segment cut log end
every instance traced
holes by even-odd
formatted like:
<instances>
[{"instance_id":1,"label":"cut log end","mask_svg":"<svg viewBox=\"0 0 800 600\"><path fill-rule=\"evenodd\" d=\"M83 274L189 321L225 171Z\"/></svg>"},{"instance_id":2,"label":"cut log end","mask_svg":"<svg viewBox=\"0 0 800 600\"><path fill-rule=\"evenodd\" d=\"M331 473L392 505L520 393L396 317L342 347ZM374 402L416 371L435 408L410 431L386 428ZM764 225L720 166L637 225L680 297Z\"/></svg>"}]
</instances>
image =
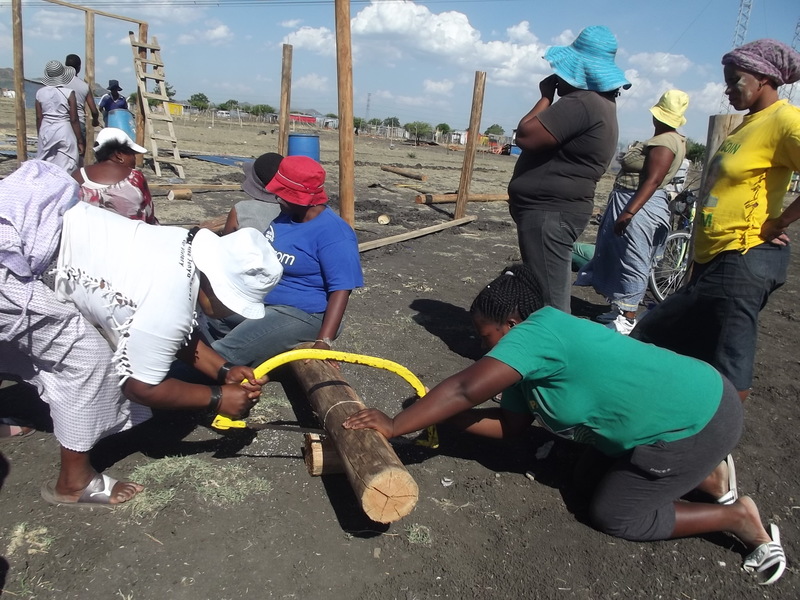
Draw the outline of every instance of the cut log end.
<instances>
[{"instance_id":1,"label":"cut log end","mask_svg":"<svg viewBox=\"0 0 800 600\"><path fill-rule=\"evenodd\" d=\"M365 513L371 520L381 523L392 523L408 515L414 508L418 499L418 486L409 473L403 468L392 468L382 470L369 480L361 496L361 503Z\"/></svg>"}]
</instances>

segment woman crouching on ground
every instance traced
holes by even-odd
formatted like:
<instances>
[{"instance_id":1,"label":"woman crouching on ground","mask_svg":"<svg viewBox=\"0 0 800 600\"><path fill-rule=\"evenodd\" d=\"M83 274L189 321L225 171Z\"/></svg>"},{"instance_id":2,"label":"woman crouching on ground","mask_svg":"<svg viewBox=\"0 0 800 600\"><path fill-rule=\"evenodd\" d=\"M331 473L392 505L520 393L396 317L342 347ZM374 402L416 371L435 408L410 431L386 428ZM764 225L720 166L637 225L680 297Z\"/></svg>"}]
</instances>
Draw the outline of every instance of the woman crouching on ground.
<instances>
[{"instance_id":1,"label":"woman crouching on ground","mask_svg":"<svg viewBox=\"0 0 800 600\"><path fill-rule=\"evenodd\" d=\"M463 371L450 377L392 419L374 408L358 412L343 423L347 429L373 428L389 438L419 430L444 420L468 432L498 439L524 433L536 416L555 433L594 448L614 460L594 491L590 503L590 522L602 532L631 541L661 540L722 531L733 533L751 550L744 563L745 569L757 571L765 584L778 580L787 565L775 525L771 537L762 524L756 504L748 497L738 498L728 455L737 444L742 431L743 411L734 387L708 364L621 336L599 324L573 317L544 304L541 288L526 266L512 266L480 292L471 308L473 323L490 353ZM708 503L684 502L679 499L696 488L710 497ZM500 408L472 409L501 392Z\"/></svg>"}]
</instances>

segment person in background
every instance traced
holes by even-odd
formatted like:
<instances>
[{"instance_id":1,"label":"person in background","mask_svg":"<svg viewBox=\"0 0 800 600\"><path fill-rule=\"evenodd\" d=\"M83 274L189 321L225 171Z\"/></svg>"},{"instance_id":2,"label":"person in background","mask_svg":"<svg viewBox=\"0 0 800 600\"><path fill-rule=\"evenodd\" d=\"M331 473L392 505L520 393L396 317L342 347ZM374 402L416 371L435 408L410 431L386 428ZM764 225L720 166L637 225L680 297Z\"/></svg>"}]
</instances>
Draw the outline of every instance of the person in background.
<instances>
[{"instance_id":1,"label":"person in background","mask_svg":"<svg viewBox=\"0 0 800 600\"><path fill-rule=\"evenodd\" d=\"M126 98L118 93L123 89L119 85L118 80L111 79L107 88L109 93L105 94L101 99L98 106L99 110L102 111L105 126L109 126L108 117L109 112L116 109L128 109Z\"/></svg>"},{"instance_id":2,"label":"person in background","mask_svg":"<svg viewBox=\"0 0 800 600\"><path fill-rule=\"evenodd\" d=\"M64 63L66 67L70 67L74 70L75 76L64 86L74 90L76 97L76 103L81 132L81 139L84 145L84 153L80 154L79 166L82 166L85 154L86 136L86 107L92 115L92 127L96 128L100 126L99 119L99 113L95 103L93 94L89 88L89 84L77 76L80 72L82 63L80 57L75 54L68 54Z\"/></svg>"},{"instance_id":3,"label":"person in background","mask_svg":"<svg viewBox=\"0 0 800 600\"><path fill-rule=\"evenodd\" d=\"M516 145L522 149L508 187L510 213L516 225L522 261L532 269L542 284L546 304L570 313L571 263L573 245L588 223L592 213L595 187L615 155L618 135L615 97L620 87L629 88L630 84L615 63L617 40L609 29L603 26L589 26L582 31L571 45L550 47L544 55L555 72L540 82L541 97L529 113L522 118L516 130ZM556 91L561 99L554 102Z\"/></svg>"},{"instance_id":4,"label":"person in background","mask_svg":"<svg viewBox=\"0 0 800 600\"><path fill-rule=\"evenodd\" d=\"M241 419L258 400L264 379L255 379L252 368L229 364L202 342L196 332L198 310L217 318L235 311L254 318L264 314L262 299L280 277L281 268L274 251L259 232L246 228L222 239L206 229L188 232L178 227L154 227L78 201L78 185L62 168L39 160L29 160L0 183L0 375L32 384L49 407L54 433L61 446L61 470L58 479L42 487L42 498L55 505L116 504L130 500L143 487L94 472L87 453L101 438L124 430L150 417L150 408L194 410ZM193 385L166 376L176 355L213 380L211 385ZM55 291L42 278L57 255Z\"/></svg>"},{"instance_id":5,"label":"person in background","mask_svg":"<svg viewBox=\"0 0 800 600\"><path fill-rule=\"evenodd\" d=\"M85 150L78 119L76 96L74 92L65 86L74 78L74 70L53 59L45 67L45 76L39 80L45 86L37 90L35 104L38 145L36 158L59 165L70 173L77 168L79 157Z\"/></svg>"},{"instance_id":6,"label":"person in background","mask_svg":"<svg viewBox=\"0 0 800 600\"><path fill-rule=\"evenodd\" d=\"M635 338L707 361L733 382L743 401L748 397L752 384L759 315L771 296L786 280L790 254L788 227L800 217L800 197L796 197L784 210L784 202L792 172L800 169L800 109L779 98L778 87L800 80L800 53L780 41L760 39L737 48L723 56L725 90L733 109L747 111L742 123L723 142L709 163L704 188L700 194L698 227L695 231L695 256L689 283L646 314L631 334Z\"/></svg>"},{"instance_id":7,"label":"person in background","mask_svg":"<svg viewBox=\"0 0 800 600\"><path fill-rule=\"evenodd\" d=\"M303 342L313 342L313 348L330 350L334 339L339 335L351 291L364 284L356 237L353 229L332 210L326 206L328 199L324 189L325 171L318 162L306 156L289 156L281 160L276 174L265 186L265 190L279 199L280 213L267 228L265 235L277 252L284 269L283 276L275 288L264 298L265 314L261 318L209 320L209 333L213 339L212 348L228 361L254 366Z\"/></svg>"},{"instance_id":8,"label":"person in background","mask_svg":"<svg viewBox=\"0 0 800 600\"><path fill-rule=\"evenodd\" d=\"M80 185L79 199L93 205L112 210L125 217L156 225L158 221L154 213L154 207L148 185L143 173L135 168L136 154L145 154L147 150L137 144L120 128L106 127L98 133L94 146L96 163L87 167L83 167L73 173L73 177Z\"/></svg>"},{"instance_id":9,"label":"person in background","mask_svg":"<svg viewBox=\"0 0 800 600\"><path fill-rule=\"evenodd\" d=\"M607 466L589 501L590 524L606 534L632 541L653 541L725 531L736 535L749 550L743 567L757 573L762 583L774 583L786 569L786 559L776 525L764 529L757 506L750 497L738 497L729 454L739 442L743 424L743 409L733 386L709 364L619 335L598 324L546 306L541 286L525 265L511 265L477 295L470 310L475 329L489 351L483 358L434 387L425 396L392 418L375 409L361 410L344 421L344 429L373 428L389 439L445 421L469 433L494 438L508 438L526 433L535 417L556 434L586 445L606 457ZM708 496L707 502L684 502L681 497L696 489ZM502 393L500 408L479 409L472 408Z\"/></svg>"},{"instance_id":10,"label":"person in background","mask_svg":"<svg viewBox=\"0 0 800 600\"><path fill-rule=\"evenodd\" d=\"M669 197L666 188L678 172L686 153L686 138L676 130L686 122L684 115L689 103L689 95L679 90L666 91L651 109L654 135L645 142L633 144L621 159L621 166L599 228L594 258L579 273L574 285L591 287L610 301L610 311L596 318L619 333L627 336L636 324L636 314L646 292L653 261L663 246L670 229Z\"/></svg>"},{"instance_id":11,"label":"person in background","mask_svg":"<svg viewBox=\"0 0 800 600\"><path fill-rule=\"evenodd\" d=\"M243 227L252 227L263 232L281 212L280 202L278 198L266 189L266 185L271 181L276 174L283 157L279 154L270 152L259 156L255 161L242 165L245 177L242 183L242 190L253 199L237 202L229 212L223 232L223 236Z\"/></svg>"}]
</instances>

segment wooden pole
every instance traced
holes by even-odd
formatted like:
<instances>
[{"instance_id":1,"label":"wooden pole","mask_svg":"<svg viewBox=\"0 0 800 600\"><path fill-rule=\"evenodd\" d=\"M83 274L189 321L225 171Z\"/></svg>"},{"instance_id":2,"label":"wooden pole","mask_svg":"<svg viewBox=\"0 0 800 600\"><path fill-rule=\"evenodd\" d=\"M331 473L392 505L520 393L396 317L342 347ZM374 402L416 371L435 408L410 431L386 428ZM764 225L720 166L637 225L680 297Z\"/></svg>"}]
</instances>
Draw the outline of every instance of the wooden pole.
<instances>
[{"instance_id":1,"label":"wooden pole","mask_svg":"<svg viewBox=\"0 0 800 600\"><path fill-rule=\"evenodd\" d=\"M95 75L95 14L91 11L85 11L85 26L86 30L85 45L84 76L85 80L89 87L89 93L94 99ZM93 148L95 137L94 127L91 124L91 115L87 112L85 115L85 127L86 131L84 164L89 165L95 163Z\"/></svg>"},{"instance_id":2,"label":"wooden pole","mask_svg":"<svg viewBox=\"0 0 800 600\"><path fill-rule=\"evenodd\" d=\"M486 72L476 71L468 136L458 192L458 197L454 214L455 220L464 217L466 213L467 203L467 197L469 192L477 145L480 135L479 131L482 111L486 77Z\"/></svg>"},{"instance_id":3,"label":"wooden pole","mask_svg":"<svg viewBox=\"0 0 800 600\"><path fill-rule=\"evenodd\" d=\"M419 204L427 204L450 203L456 202L458 198L458 194L454 193L448 194L420 194L415 197L415 202ZM473 194L467 196L467 202L482 202L509 201L508 193L504 194Z\"/></svg>"},{"instance_id":4,"label":"wooden pole","mask_svg":"<svg viewBox=\"0 0 800 600\"><path fill-rule=\"evenodd\" d=\"M455 226L459 226L476 220L477 216L473 215L449 221L417 230L395 235L389 237L362 243L358 245L359 252L363 252L396 243L420 237L447 229Z\"/></svg>"},{"instance_id":5,"label":"wooden pole","mask_svg":"<svg viewBox=\"0 0 800 600\"><path fill-rule=\"evenodd\" d=\"M419 174L415 173L395 167L390 166L386 165L381 165L381 170L393 173L409 178L421 181L427 181L427 176L423 174Z\"/></svg>"},{"instance_id":6,"label":"wooden pole","mask_svg":"<svg viewBox=\"0 0 800 600\"><path fill-rule=\"evenodd\" d=\"M354 224L354 172L355 162L354 157L353 94L352 56L350 22L350 0L335 0L336 45L337 49L337 69L339 124L339 193L340 215L352 228Z\"/></svg>"},{"instance_id":7,"label":"wooden pole","mask_svg":"<svg viewBox=\"0 0 800 600\"><path fill-rule=\"evenodd\" d=\"M145 142L145 109L144 104L146 100L140 89L137 94L136 134L136 143L143 146ZM140 22L138 30L138 42L141 44L147 44L148 30L148 23ZM140 59L146 61L148 57L148 49L144 47L140 47L138 51ZM136 154L136 166L140 168L143 164L144 159L144 155L140 154ZM147 71L147 63L142 61L142 70ZM136 80L140 80L137 75ZM153 157L154 160L159 157Z\"/></svg>"},{"instance_id":8,"label":"wooden pole","mask_svg":"<svg viewBox=\"0 0 800 600\"><path fill-rule=\"evenodd\" d=\"M14 73L15 103L17 162L18 167L27 159L27 130L25 104L23 45L22 10L21 5L23 0L12 0L13 55Z\"/></svg>"},{"instance_id":9,"label":"wooden pole","mask_svg":"<svg viewBox=\"0 0 800 600\"><path fill-rule=\"evenodd\" d=\"M288 141L289 119L291 104L292 55L293 46L288 44L284 44L282 56L282 68L281 89L279 115L278 152L281 156L287 156L288 150Z\"/></svg>"},{"instance_id":10,"label":"wooden pole","mask_svg":"<svg viewBox=\"0 0 800 600\"><path fill-rule=\"evenodd\" d=\"M416 504L418 497L418 486L383 436L375 430L345 430L342 426L343 421L352 414L365 408L354 389L341 376L340 371L325 361L316 360L304 361L290 362L290 368L305 392L313 409L341 458L345 473L363 510L371 520L382 523L391 523L409 514Z\"/></svg>"},{"instance_id":11,"label":"wooden pole","mask_svg":"<svg viewBox=\"0 0 800 600\"><path fill-rule=\"evenodd\" d=\"M241 184L150 184L149 187L150 191L165 191L183 189L195 192L204 191L214 192L221 191L241 191L242 187Z\"/></svg>"},{"instance_id":12,"label":"wooden pole","mask_svg":"<svg viewBox=\"0 0 800 600\"><path fill-rule=\"evenodd\" d=\"M707 181L707 176L712 159L724 140L734 129L740 125L743 120L743 115L735 113L731 114L723 114L713 115L709 117L709 124L701 185L700 198L704 198L708 190L705 189Z\"/></svg>"}]
</instances>

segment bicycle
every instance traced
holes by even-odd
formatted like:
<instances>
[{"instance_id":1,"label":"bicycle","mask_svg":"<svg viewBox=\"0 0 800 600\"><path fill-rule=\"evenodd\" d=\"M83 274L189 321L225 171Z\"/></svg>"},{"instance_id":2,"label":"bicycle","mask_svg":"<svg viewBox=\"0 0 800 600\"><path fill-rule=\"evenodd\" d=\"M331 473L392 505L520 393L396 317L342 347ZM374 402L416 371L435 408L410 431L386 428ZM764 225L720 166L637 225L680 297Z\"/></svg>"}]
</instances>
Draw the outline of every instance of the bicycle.
<instances>
[{"instance_id":1,"label":"bicycle","mask_svg":"<svg viewBox=\"0 0 800 600\"><path fill-rule=\"evenodd\" d=\"M672 214L671 230L665 242L662 255L655 258L649 277L649 288L655 300L661 302L683 285L690 261L690 247L696 209L697 197L693 191L687 188L678 193L670 202L670 210Z\"/></svg>"}]
</instances>

